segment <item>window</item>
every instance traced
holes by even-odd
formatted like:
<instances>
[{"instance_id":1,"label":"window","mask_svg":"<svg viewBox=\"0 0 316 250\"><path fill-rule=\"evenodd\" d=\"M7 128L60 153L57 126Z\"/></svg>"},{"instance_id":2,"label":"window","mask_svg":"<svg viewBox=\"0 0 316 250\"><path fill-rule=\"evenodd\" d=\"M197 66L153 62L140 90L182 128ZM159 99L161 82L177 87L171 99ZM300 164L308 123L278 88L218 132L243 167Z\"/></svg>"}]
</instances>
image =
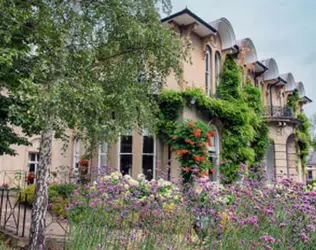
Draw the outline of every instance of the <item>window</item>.
<instances>
[{"instance_id":1,"label":"window","mask_svg":"<svg viewBox=\"0 0 316 250\"><path fill-rule=\"evenodd\" d=\"M155 137L153 136L148 135L148 133L146 132L143 137L143 141L142 158L142 165L143 173L146 177L147 180L152 180L155 176Z\"/></svg>"},{"instance_id":2,"label":"window","mask_svg":"<svg viewBox=\"0 0 316 250\"><path fill-rule=\"evenodd\" d=\"M34 173L36 175L39 162L39 153L37 152L30 152L28 155L28 172L30 173ZM34 178L30 178L28 184L33 184L34 182Z\"/></svg>"},{"instance_id":3,"label":"window","mask_svg":"<svg viewBox=\"0 0 316 250\"><path fill-rule=\"evenodd\" d=\"M98 161L98 171L101 173L105 173L106 168L107 164L107 158L108 146L106 142L102 142L99 144Z\"/></svg>"},{"instance_id":4,"label":"window","mask_svg":"<svg viewBox=\"0 0 316 250\"><path fill-rule=\"evenodd\" d=\"M76 138L75 140L74 147L73 164L73 171L76 176L79 172L79 169L80 153L80 138Z\"/></svg>"},{"instance_id":5,"label":"window","mask_svg":"<svg viewBox=\"0 0 316 250\"><path fill-rule=\"evenodd\" d=\"M221 60L221 57L219 52L217 51L215 55L215 72L216 86L220 85L219 84L220 76Z\"/></svg>"},{"instance_id":6,"label":"window","mask_svg":"<svg viewBox=\"0 0 316 250\"><path fill-rule=\"evenodd\" d=\"M209 46L206 47L205 62L205 83L206 95L209 96L211 95L211 50Z\"/></svg>"},{"instance_id":7,"label":"window","mask_svg":"<svg viewBox=\"0 0 316 250\"><path fill-rule=\"evenodd\" d=\"M208 147L209 157L209 159L212 164L215 168L215 172L213 173L211 170L209 173L210 180L214 182L218 182L219 172L219 136L218 131L219 130L215 129L215 135L216 136L212 137L211 146Z\"/></svg>"},{"instance_id":8,"label":"window","mask_svg":"<svg viewBox=\"0 0 316 250\"><path fill-rule=\"evenodd\" d=\"M30 152L28 156L28 171L36 174L38 165L39 163L39 153L35 152Z\"/></svg>"},{"instance_id":9,"label":"window","mask_svg":"<svg viewBox=\"0 0 316 250\"><path fill-rule=\"evenodd\" d=\"M119 150L119 168L122 174L124 175L128 174L130 175L132 174L133 156L132 150L133 138L131 135L125 135L127 136L122 136L120 137Z\"/></svg>"},{"instance_id":10,"label":"window","mask_svg":"<svg viewBox=\"0 0 316 250\"><path fill-rule=\"evenodd\" d=\"M313 180L313 174L312 170L309 170L308 173L308 178L309 180Z\"/></svg>"}]
</instances>

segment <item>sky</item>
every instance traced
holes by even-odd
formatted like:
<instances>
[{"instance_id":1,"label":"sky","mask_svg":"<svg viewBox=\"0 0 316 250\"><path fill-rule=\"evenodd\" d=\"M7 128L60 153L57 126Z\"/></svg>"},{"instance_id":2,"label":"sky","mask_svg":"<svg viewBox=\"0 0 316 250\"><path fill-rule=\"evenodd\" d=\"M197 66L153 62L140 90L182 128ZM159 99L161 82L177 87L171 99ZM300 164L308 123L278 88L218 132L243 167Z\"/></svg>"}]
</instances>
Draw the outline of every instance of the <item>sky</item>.
<instances>
[{"instance_id":1,"label":"sky","mask_svg":"<svg viewBox=\"0 0 316 250\"><path fill-rule=\"evenodd\" d=\"M276 60L278 65L280 74L291 72L296 81L302 81L305 87L306 95L313 100L313 103L304 106L305 113L310 116L316 113L316 79L314 80L316 73L316 0L172 0L173 9L173 13L183 10L186 7L204 20L208 22L221 17L226 17L231 23L234 29L237 39L241 39L247 37L251 38L255 45L258 56L258 60L261 60L272 57Z\"/></svg>"}]
</instances>

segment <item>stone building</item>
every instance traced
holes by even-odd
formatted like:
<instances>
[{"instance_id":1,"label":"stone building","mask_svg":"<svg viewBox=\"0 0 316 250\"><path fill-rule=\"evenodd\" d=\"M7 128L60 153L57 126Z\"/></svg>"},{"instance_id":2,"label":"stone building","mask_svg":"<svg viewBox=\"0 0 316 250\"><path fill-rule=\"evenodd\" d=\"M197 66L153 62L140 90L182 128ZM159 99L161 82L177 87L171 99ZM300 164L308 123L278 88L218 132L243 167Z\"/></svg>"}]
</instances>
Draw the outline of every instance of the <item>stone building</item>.
<instances>
[{"instance_id":1,"label":"stone building","mask_svg":"<svg viewBox=\"0 0 316 250\"><path fill-rule=\"evenodd\" d=\"M179 91L192 87L203 89L208 97L212 98L216 97L216 89L219 83L219 77L223 63L227 54L237 54L237 60L254 86L258 87L262 93L262 101L266 107L265 118L270 126L269 135L272 141L266 153L267 170L270 179L290 177L300 181L306 181L297 151L295 134L299 121L294 115L294 111L286 106L288 95L298 90L300 98L297 113L303 112L303 106L311 101L305 94L303 82L296 81L292 73L280 74L276 60L272 58L264 59L258 59L254 42L249 38L237 38L232 25L225 17L209 22L202 19L188 9L184 10L162 19L162 24L178 32L180 36L190 42L191 52L191 63L183 62L183 74L180 85L172 75L170 75L164 88ZM108 166L119 170L124 173L128 173L134 177L144 172L148 179L158 177L158 167L170 177L177 177L179 173L179 167L174 155L168 151L168 145L163 144L157 136L150 135L146 132L140 134L136 131L118 138L118 143L109 146L105 143L100 144L97 154L90 162L90 166L101 168ZM81 156L84 152L84 148L79 139L72 139L65 150L61 141L54 141L53 150L52 172L63 171L58 179L63 179L68 170L72 173L76 171ZM27 172L36 171L38 160L38 153L39 137L31 137L32 147L19 146L14 148L19 152L17 157L4 156L0 157L0 173L6 170L14 171L19 169ZM213 163L220 164L222 128L220 118L209 120L192 107L186 107L180 117L184 119L201 120L216 127L217 132L212 150ZM171 160L172 166L169 171L167 166Z\"/></svg>"}]
</instances>

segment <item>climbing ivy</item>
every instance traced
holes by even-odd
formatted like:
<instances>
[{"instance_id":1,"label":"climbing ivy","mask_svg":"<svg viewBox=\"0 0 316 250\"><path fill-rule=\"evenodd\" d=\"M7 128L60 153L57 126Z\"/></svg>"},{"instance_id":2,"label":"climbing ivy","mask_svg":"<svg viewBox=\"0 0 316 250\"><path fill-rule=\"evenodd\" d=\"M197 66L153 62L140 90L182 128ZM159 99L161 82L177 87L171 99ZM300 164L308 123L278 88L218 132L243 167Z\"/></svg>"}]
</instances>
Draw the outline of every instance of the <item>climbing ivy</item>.
<instances>
[{"instance_id":1,"label":"climbing ivy","mask_svg":"<svg viewBox=\"0 0 316 250\"><path fill-rule=\"evenodd\" d=\"M182 91L174 91L170 90L164 91L158 96L158 101L160 109L159 120L157 124L157 131L160 136L166 143L170 143L171 137L177 128L179 119L184 107L195 108L206 116L208 120L215 118L219 118L223 125L221 137L222 146L221 155L221 174L224 175L224 182L230 183L238 178L238 171L241 163L246 163L251 165L262 161L268 142L268 127L263 117L263 107L260 90L253 86L249 82L241 89L241 73L239 68L232 56L228 56L224 64L219 85L217 91L219 98L210 98L206 96L201 89L193 88Z\"/></svg>"},{"instance_id":2,"label":"climbing ivy","mask_svg":"<svg viewBox=\"0 0 316 250\"><path fill-rule=\"evenodd\" d=\"M309 132L310 124L310 123L306 115L302 114L298 114L297 118L301 120L301 122L296 133L296 135L298 139L298 146L300 150L300 155L301 161L303 168L304 168L307 162L307 158L311 144L311 137Z\"/></svg>"},{"instance_id":3,"label":"climbing ivy","mask_svg":"<svg viewBox=\"0 0 316 250\"><path fill-rule=\"evenodd\" d=\"M239 67L232 56L228 55L224 63L220 78L219 86L217 88L217 93L220 97L221 99L228 100L233 100L240 99L241 97L241 88L240 90L241 82L241 78L242 76L241 71Z\"/></svg>"},{"instance_id":4,"label":"climbing ivy","mask_svg":"<svg viewBox=\"0 0 316 250\"><path fill-rule=\"evenodd\" d=\"M296 113L297 109L298 102L300 98L299 95L298 91L294 90L296 91L293 91L293 93L289 95L287 101L287 105L285 106L290 107L293 109L294 113Z\"/></svg>"}]
</instances>

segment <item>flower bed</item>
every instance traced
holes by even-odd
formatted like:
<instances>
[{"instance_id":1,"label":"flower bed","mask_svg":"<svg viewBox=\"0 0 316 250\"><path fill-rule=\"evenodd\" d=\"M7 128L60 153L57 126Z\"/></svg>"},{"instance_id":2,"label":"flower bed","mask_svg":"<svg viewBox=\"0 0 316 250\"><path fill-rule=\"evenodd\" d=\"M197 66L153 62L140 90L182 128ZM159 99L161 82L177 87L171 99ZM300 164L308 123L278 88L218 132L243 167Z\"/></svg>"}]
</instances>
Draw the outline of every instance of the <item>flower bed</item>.
<instances>
[{"instance_id":1,"label":"flower bed","mask_svg":"<svg viewBox=\"0 0 316 250\"><path fill-rule=\"evenodd\" d=\"M201 182L183 192L171 183L161 180L148 182L142 175L136 181L128 176L123 176L119 173L113 173L109 176L101 177L99 181L74 192L75 199L68 206L69 219L73 228L69 248L74 249L218 249L313 249L316 241L315 225L316 221L316 191L304 191L303 185L286 179L273 188L267 188L254 179L244 178L242 183L224 187L207 182Z\"/></svg>"}]
</instances>

